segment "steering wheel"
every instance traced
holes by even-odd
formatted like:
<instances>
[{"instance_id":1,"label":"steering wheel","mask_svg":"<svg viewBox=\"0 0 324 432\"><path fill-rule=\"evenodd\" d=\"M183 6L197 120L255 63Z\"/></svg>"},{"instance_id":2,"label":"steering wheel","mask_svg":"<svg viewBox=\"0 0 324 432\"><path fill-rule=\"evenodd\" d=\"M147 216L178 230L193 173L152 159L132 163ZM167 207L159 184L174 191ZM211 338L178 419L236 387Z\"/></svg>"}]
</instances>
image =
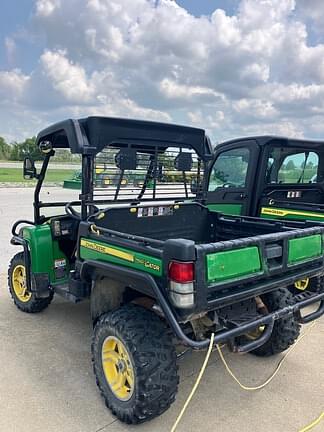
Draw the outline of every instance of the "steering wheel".
<instances>
[{"instance_id":1,"label":"steering wheel","mask_svg":"<svg viewBox=\"0 0 324 432\"><path fill-rule=\"evenodd\" d=\"M75 201L71 201L65 205L65 210L66 214L70 216L75 219L80 220L81 218L81 214L75 210L72 206L75 205L80 205L80 202Z\"/></svg>"}]
</instances>

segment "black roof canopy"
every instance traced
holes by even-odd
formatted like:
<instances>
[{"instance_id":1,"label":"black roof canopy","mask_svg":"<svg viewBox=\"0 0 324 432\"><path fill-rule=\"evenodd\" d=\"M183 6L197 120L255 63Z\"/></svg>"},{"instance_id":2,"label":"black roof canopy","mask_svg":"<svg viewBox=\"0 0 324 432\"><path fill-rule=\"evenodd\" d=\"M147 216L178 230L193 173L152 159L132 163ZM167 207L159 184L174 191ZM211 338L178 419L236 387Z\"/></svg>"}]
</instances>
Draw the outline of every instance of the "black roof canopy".
<instances>
[{"instance_id":1,"label":"black roof canopy","mask_svg":"<svg viewBox=\"0 0 324 432\"><path fill-rule=\"evenodd\" d=\"M147 147L148 151L154 146L158 146L159 151L163 151L169 146L193 148L200 157L204 159L210 159L212 152L210 142L203 129L156 122L105 117L89 117L76 120L70 119L57 123L41 131L37 137L37 144L39 145L41 141L51 141L53 148L70 148L72 153L83 154L97 154L106 146L122 147L131 144L138 144L141 149Z\"/></svg>"}]
</instances>

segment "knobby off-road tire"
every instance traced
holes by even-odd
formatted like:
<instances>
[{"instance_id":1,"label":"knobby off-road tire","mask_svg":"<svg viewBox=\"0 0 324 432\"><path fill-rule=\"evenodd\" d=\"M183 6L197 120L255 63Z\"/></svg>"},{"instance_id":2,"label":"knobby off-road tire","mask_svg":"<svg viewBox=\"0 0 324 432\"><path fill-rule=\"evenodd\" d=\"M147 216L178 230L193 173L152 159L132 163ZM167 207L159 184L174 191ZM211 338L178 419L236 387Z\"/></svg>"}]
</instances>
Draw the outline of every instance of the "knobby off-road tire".
<instances>
[{"instance_id":1,"label":"knobby off-road tire","mask_svg":"<svg viewBox=\"0 0 324 432\"><path fill-rule=\"evenodd\" d=\"M26 271L24 259L24 253L20 252L15 255L12 259L9 266L8 273L8 283L9 291L12 297L15 304L21 311L29 313L37 313L43 311L51 302L53 298L53 293L51 293L49 297L45 298L36 298L35 294L25 290L26 286L26 276L25 278Z\"/></svg>"},{"instance_id":2,"label":"knobby off-road tire","mask_svg":"<svg viewBox=\"0 0 324 432\"><path fill-rule=\"evenodd\" d=\"M254 350L250 353L260 356L270 356L284 351L295 343L300 333L300 325L293 315L275 321L273 330L271 336L265 344ZM262 300L269 312L273 312L277 310L293 304L294 302L293 295L285 288L280 288L280 289L266 294L262 296Z\"/></svg>"},{"instance_id":3,"label":"knobby off-road tire","mask_svg":"<svg viewBox=\"0 0 324 432\"><path fill-rule=\"evenodd\" d=\"M92 361L97 384L108 408L122 421L129 424L137 424L151 419L163 413L175 401L179 379L177 374L176 353L171 339L167 333L167 327L153 312L136 305L128 304L118 309L102 315L95 325L92 343ZM124 377L119 381L120 374ZM116 381L120 382L116 386Z\"/></svg>"}]
</instances>

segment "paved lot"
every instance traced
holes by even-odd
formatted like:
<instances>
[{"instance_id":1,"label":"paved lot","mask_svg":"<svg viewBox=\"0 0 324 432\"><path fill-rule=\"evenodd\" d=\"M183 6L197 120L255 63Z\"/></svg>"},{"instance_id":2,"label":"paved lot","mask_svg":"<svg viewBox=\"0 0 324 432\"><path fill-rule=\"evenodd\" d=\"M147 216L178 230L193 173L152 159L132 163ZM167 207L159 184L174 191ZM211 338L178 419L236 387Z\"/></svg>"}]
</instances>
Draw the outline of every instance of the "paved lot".
<instances>
[{"instance_id":1,"label":"paved lot","mask_svg":"<svg viewBox=\"0 0 324 432\"><path fill-rule=\"evenodd\" d=\"M17 247L10 245L11 233L11 228L14 222L18 219L22 219L33 220L33 188L0 188L0 222L0 249L1 253L0 268L0 274L7 271L8 262L13 254L17 253ZM50 187L46 188L42 188L41 201L57 201L76 200L80 192L76 190L72 190L55 187Z\"/></svg>"},{"instance_id":2,"label":"paved lot","mask_svg":"<svg viewBox=\"0 0 324 432\"><path fill-rule=\"evenodd\" d=\"M16 249L9 245L11 223L18 218L31 217L32 209L31 205L32 191L28 189L0 189L1 206L0 211L1 266L0 271L0 432L120 432L124 431L163 432L169 431L191 389L204 357L204 353L190 353L179 362L181 379L177 401L163 416L149 423L135 427L126 426L117 421L104 406L96 387L91 368L90 351L91 327L87 302L75 306L56 297L49 309L38 315L23 314L14 307L7 293L5 273L8 261ZM261 391L248 393L238 388L225 371L216 352L214 352L200 386L178 429L183 432L200 431L212 432L216 431L225 432L235 431L246 432L296 432L324 410L324 320L322 319L299 344L271 384ZM275 367L281 356L265 359L256 358L251 355L239 356L227 353L226 358L244 383L254 385L265 380ZM320 425L314 431L323 430Z\"/></svg>"},{"instance_id":3,"label":"paved lot","mask_svg":"<svg viewBox=\"0 0 324 432\"><path fill-rule=\"evenodd\" d=\"M81 164L77 163L61 163L57 162L59 163L51 163L48 168L49 169L68 169L66 170L75 169L79 169ZM17 168L22 169L22 162L17 162L4 161L0 162L0 169L3 168ZM39 170L42 164L41 162L36 162L35 166L36 165Z\"/></svg>"}]
</instances>

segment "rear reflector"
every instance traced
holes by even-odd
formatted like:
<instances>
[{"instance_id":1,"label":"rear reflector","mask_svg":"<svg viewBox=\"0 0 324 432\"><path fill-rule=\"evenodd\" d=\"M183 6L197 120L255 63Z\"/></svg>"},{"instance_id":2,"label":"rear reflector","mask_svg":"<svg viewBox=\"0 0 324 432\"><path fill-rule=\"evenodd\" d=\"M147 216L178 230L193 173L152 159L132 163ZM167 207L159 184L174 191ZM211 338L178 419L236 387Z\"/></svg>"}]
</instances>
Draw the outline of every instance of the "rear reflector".
<instances>
[{"instance_id":1,"label":"rear reflector","mask_svg":"<svg viewBox=\"0 0 324 432\"><path fill-rule=\"evenodd\" d=\"M171 261L169 267L169 279L172 281L179 283L185 283L192 282L194 279L194 266L193 262L181 262Z\"/></svg>"}]
</instances>

